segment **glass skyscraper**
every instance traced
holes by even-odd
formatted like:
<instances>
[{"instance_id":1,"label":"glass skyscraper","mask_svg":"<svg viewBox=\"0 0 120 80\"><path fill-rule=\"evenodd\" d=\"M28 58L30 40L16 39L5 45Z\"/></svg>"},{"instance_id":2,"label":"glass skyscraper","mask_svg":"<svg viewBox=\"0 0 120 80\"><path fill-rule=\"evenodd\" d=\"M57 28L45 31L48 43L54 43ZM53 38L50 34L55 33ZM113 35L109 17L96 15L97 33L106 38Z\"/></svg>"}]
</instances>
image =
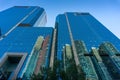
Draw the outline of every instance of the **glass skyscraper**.
<instances>
[{"instance_id":1,"label":"glass skyscraper","mask_svg":"<svg viewBox=\"0 0 120 80\"><path fill-rule=\"evenodd\" d=\"M45 26L46 22L47 22L46 17L46 13L43 8L41 8L37 6L16 6L12 7L8 9L1 12L0 13L0 24L1 36L5 36L14 29L19 26L27 27L30 26Z\"/></svg>"},{"instance_id":2,"label":"glass skyscraper","mask_svg":"<svg viewBox=\"0 0 120 80\"><path fill-rule=\"evenodd\" d=\"M95 80L99 80L97 79L104 80L116 80L120 79L119 67L120 69L119 63L120 59L119 59L120 41L115 35L111 32L103 25L98 21L89 13L71 12L66 12L66 13L58 15L56 19L55 27L57 31L57 35L56 46L57 46L56 51L57 49L56 54L57 60L59 60L63 62L66 58L62 56L64 55L63 51L66 44L68 44L72 47L71 49L73 53L75 64L76 62L76 66L80 66L85 74L86 78L86 79ZM103 53L103 49L104 51L104 56ZM112 70L109 68L113 68ZM77 69L78 71L79 73L79 69ZM70 52L69 54L71 54ZM111 54L111 58L110 56ZM114 55L114 59L113 57ZM62 65L61 63L60 65ZM112 46L113 45L115 46Z\"/></svg>"},{"instance_id":3,"label":"glass skyscraper","mask_svg":"<svg viewBox=\"0 0 120 80\"><path fill-rule=\"evenodd\" d=\"M50 57L52 41L53 28L51 27L44 27L46 23L46 13L43 8L41 8L37 6L15 6L13 7L8 9L1 12L0 13L0 31L1 29L0 38L0 80L11 80L22 79L20 78L27 80L25 79L30 79L30 75L34 74L33 73L37 74L39 73L43 74L42 73L40 69L48 68L49 66Z\"/></svg>"}]
</instances>

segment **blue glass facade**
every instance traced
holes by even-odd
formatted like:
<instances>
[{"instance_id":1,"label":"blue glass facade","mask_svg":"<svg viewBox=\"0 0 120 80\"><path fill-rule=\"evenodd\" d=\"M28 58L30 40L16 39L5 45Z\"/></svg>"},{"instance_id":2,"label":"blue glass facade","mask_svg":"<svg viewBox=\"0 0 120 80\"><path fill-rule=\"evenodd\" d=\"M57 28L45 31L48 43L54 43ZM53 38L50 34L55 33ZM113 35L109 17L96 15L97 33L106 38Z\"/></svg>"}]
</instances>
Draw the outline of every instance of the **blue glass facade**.
<instances>
[{"instance_id":1,"label":"blue glass facade","mask_svg":"<svg viewBox=\"0 0 120 80\"><path fill-rule=\"evenodd\" d=\"M40 64L45 66L45 68L47 68L49 67L50 57L52 42L53 28L51 27L38 27L44 25L42 23L46 24L46 14L43 8L41 8L37 6L15 6L13 7L8 9L4 11L0 12L0 77L1 75L0 79L3 79L14 80L18 78L23 78L24 74L27 72L27 74L29 74L29 70L28 73L26 70L28 70L27 68L33 68L32 66L36 66ZM43 42L40 44L44 44L39 48L41 49L37 50L35 49L37 40L40 36L43 38ZM39 55L43 56L43 61L40 63L38 63L38 57ZM31 62L29 61L33 61L33 64L29 67L28 67ZM47 40L46 39L49 35L49 39ZM19 59L17 60L18 57L21 57L19 61ZM31 74L34 73L34 69L33 70ZM17 62L17 63L14 61L15 58ZM8 74L4 72L8 72L10 74ZM4 77L5 74L8 77ZM10 65L10 68L7 66ZM25 75L24 79L26 77ZM33 25L35 24L36 26ZM13 58L10 57L12 56ZM45 42L47 41L47 43ZM38 43L37 45L39 45ZM15 65L17 64L17 66ZM12 66L13 65L15 66ZM39 69L38 70L39 72Z\"/></svg>"},{"instance_id":2,"label":"blue glass facade","mask_svg":"<svg viewBox=\"0 0 120 80\"><path fill-rule=\"evenodd\" d=\"M15 29L6 37L6 38L0 41L0 58L2 58L4 54L8 52L13 53L28 53L28 54L24 62L24 64L21 69L18 75L18 77L22 77L21 76L23 73L23 71L25 67L28 60L30 54L33 49L35 43L38 37L39 36L43 36L44 38L49 35L51 40L49 42L48 50L48 54L46 55L50 56L50 49L52 37L52 34L53 28L49 27L33 27L35 28L31 27L27 27L23 28L24 27L19 27ZM49 58L45 60L48 62L46 62L46 66L48 66L49 62Z\"/></svg>"},{"instance_id":3,"label":"blue glass facade","mask_svg":"<svg viewBox=\"0 0 120 80\"><path fill-rule=\"evenodd\" d=\"M10 30L15 27L19 26L21 24L29 24L29 26L33 26L39 17L40 15L41 17L41 15L44 11L44 9L36 6L16 6L12 7L8 9L1 12L0 13L0 24L1 34L4 35ZM44 15L46 15L45 13Z\"/></svg>"},{"instance_id":4,"label":"blue glass facade","mask_svg":"<svg viewBox=\"0 0 120 80\"><path fill-rule=\"evenodd\" d=\"M98 48L96 50L96 51L99 50L100 47L99 47L102 43L106 43L108 42L114 45L118 51L117 55L119 55L120 45L120 40L110 31L103 25L92 16L92 15L88 13L70 12L66 12L68 13L61 14L57 16L56 21L56 27L55 27L57 30L57 58L58 60L62 60L62 55L64 55L63 52L63 48L65 44L70 44L72 46L74 57L75 62L77 62L76 58L77 58L75 55L76 55L74 47L73 41L80 41L82 40L86 46L85 49L89 51L83 53L79 51L83 48L80 48L79 50L78 44L75 44L77 50L78 61L79 62L81 67L82 67L84 72L85 72L86 76L86 78L88 78L87 75L90 79L91 78L93 77L97 79L98 76L98 79L106 80L107 79L109 80L114 79L119 79L119 60L114 60L112 59L111 63L105 62L105 59L107 60L108 58L103 58L107 56L105 55L101 55L100 52L96 53L95 51L95 54L99 54L102 58L104 60L99 62L99 58L96 59L96 57L91 51L92 47ZM89 64L91 64L92 68L93 68L94 74L90 74L88 70L86 69L88 68L90 68L90 66L88 66L87 68L83 68L86 67L84 66ZM113 62L114 62L113 66L114 66L114 69L112 70L118 70L115 72L108 69L110 69L107 65L112 63ZM90 62L84 63L81 63L83 59L83 62L85 61L84 58L84 57L88 57ZM108 50L107 54L111 55L114 52ZM118 75L117 78L115 78L115 75ZM107 48L110 49L108 45ZM112 50L114 49L112 48L111 48ZM109 77L107 76L108 74L109 76ZM80 46L82 46L81 44ZM92 65L93 63L93 67ZM116 65L114 65L115 63ZM89 75L91 75L90 77ZM83 54L85 55L82 55ZM98 55L97 56L98 58ZM117 57L118 59L118 56ZM77 67L77 64L76 65ZM96 77L95 76L96 74Z\"/></svg>"},{"instance_id":5,"label":"blue glass facade","mask_svg":"<svg viewBox=\"0 0 120 80\"><path fill-rule=\"evenodd\" d=\"M71 44L69 32L67 26L66 17L63 15L58 15L56 20L56 24L55 28L57 29L57 45L56 43L57 47L57 59L62 60L62 54L63 46L65 46L65 44ZM61 23L62 23L62 24L61 25Z\"/></svg>"},{"instance_id":6,"label":"blue glass facade","mask_svg":"<svg viewBox=\"0 0 120 80\"><path fill-rule=\"evenodd\" d=\"M19 27L17 28L10 33L6 38L0 41L0 53L1 51L0 55L0 59L4 54L2 53L9 52L25 52L30 53L39 35L40 37L40 35L46 37L48 35L52 35L52 32L53 28L49 27L45 27L47 28L43 27L29 28L25 28Z\"/></svg>"},{"instance_id":7,"label":"blue glass facade","mask_svg":"<svg viewBox=\"0 0 120 80\"><path fill-rule=\"evenodd\" d=\"M39 17L40 16L41 16L44 10L43 8L38 8L40 7L36 8L34 12L29 15L29 17L19 24L30 24L28 25L33 26Z\"/></svg>"},{"instance_id":8,"label":"blue glass facade","mask_svg":"<svg viewBox=\"0 0 120 80\"><path fill-rule=\"evenodd\" d=\"M73 35L74 40L83 40L85 43L89 51L93 46L97 47L103 42L108 41L115 45L117 48L118 49L120 50L120 45L117 44L120 44L120 40L111 32L103 25L98 21L91 15L88 13L65 13L67 14L70 25L71 30Z\"/></svg>"},{"instance_id":9,"label":"blue glass facade","mask_svg":"<svg viewBox=\"0 0 120 80\"><path fill-rule=\"evenodd\" d=\"M106 28L98 21L91 15L88 13L83 13L73 12L70 12L57 16L56 22L59 24L57 25L58 31L58 44L57 42L58 49L57 49L59 53L57 54L59 58L61 54L59 54L62 49L63 45L68 44L66 43L70 43L69 33L68 28L68 23L67 25L65 14L67 15L68 21L69 21L72 34L74 40L83 40L85 43L88 50L90 51L91 47L97 47L103 42L108 41L115 45L115 46L119 51L120 49L120 40L111 32Z\"/></svg>"}]
</instances>

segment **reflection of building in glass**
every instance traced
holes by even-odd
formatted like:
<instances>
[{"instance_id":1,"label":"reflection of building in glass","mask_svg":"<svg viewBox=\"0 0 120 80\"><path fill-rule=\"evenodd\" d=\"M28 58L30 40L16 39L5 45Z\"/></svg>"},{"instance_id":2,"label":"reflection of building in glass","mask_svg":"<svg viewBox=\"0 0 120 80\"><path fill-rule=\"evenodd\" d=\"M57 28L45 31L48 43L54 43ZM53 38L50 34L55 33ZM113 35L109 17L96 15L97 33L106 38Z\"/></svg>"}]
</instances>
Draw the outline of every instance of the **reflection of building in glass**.
<instances>
[{"instance_id":1,"label":"reflection of building in glass","mask_svg":"<svg viewBox=\"0 0 120 80\"><path fill-rule=\"evenodd\" d=\"M44 27L46 23L47 19L46 18L46 13L44 9L40 7L36 6L15 6L13 7L8 9L1 12L0 13L0 79L4 80L6 79L10 80L21 79L31 79L31 75L34 74L43 79L53 80L53 78L58 80L62 79L71 80L119 80L120 78L120 40L106 28L90 14L89 13L71 12L67 12L63 14L61 14L56 17L55 28L49 27Z\"/></svg>"},{"instance_id":2,"label":"reflection of building in glass","mask_svg":"<svg viewBox=\"0 0 120 80\"><path fill-rule=\"evenodd\" d=\"M109 72L113 80L120 79L120 59L119 55L120 55L119 51L109 42L104 42L106 43L102 43L99 48L99 54L100 54L104 64L106 65L107 69Z\"/></svg>"},{"instance_id":3,"label":"reflection of building in glass","mask_svg":"<svg viewBox=\"0 0 120 80\"><path fill-rule=\"evenodd\" d=\"M80 66L82 69L86 77L86 79L95 79L93 80L102 79L108 80L115 79L119 79L119 62L119 51L117 50L120 50L120 40L104 26L98 21L90 14L88 13L70 12L66 12L66 13L58 15L56 19L55 28L57 30L57 34L56 45L57 46L56 50L57 56L56 54L57 60L59 60L61 61L65 59L61 56L65 54L62 53L63 49L63 45L64 47L66 43L73 47L71 47L73 51L73 55L75 62L76 66ZM105 43L107 44L108 41L110 43L108 47L112 49L110 50L106 48L105 48L104 52L108 53L106 54L101 54L101 46ZM110 46L110 44L113 44L116 48L116 50L113 50ZM114 67L113 70L111 69L110 68L107 64L111 64L112 65L111 67L115 66ZM106 62L105 57L107 57L108 62ZM79 72L79 68L77 68L78 73ZM117 55L113 55L113 53L115 54ZM112 56L107 56L110 55Z\"/></svg>"},{"instance_id":4,"label":"reflection of building in glass","mask_svg":"<svg viewBox=\"0 0 120 80\"><path fill-rule=\"evenodd\" d=\"M8 79L11 80L15 80L19 78L29 79L30 75L34 73L38 74L39 72L40 74L41 70L49 67L50 56L52 39L53 28L51 27L41 27L39 26L44 26L46 22L46 14L43 8L42 8L35 6L15 6L13 7L8 9L2 12L0 12L0 28L1 32L0 39L0 79L4 80Z\"/></svg>"}]
</instances>

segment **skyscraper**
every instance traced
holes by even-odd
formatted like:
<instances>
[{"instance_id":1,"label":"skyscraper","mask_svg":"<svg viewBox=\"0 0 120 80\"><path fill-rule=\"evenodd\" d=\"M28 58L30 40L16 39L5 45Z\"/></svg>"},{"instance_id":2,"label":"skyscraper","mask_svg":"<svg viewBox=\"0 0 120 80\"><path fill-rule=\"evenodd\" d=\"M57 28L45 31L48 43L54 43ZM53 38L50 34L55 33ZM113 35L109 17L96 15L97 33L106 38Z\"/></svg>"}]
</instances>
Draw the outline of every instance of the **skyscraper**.
<instances>
[{"instance_id":1,"label":"skyscraper","mask_svg":"<svg viewBox=\"0 0 120 80\"><path fill-rule=\"evenodd\" d=\"M14 29L19 26L27 27L36 26L45 26L47 20L46 19L46 13L43 8L41 8L37 6L15 6L13 7L12 7L8 9L1 12L0 13L0 27L1 33L0 33L1 35L0 36L6 36L8 34Z\"/></svg>"},{"instance_id":2,"label":"skyscraper","mask_svg":"<svg viewBox=\"0 0 120 80\"><path fill-rule=\"evenodd\" d=\"M0 49L0 79L6 80L5 79L11 80L15 80L19 78L26 79L30 79L30 74L31 76L34 72L36 74L40 73L42 74L44 72L40 71L49 67L49 65L52 41L53 28L51 27L45 27L42 25L45 25L46 21L46 14L43 8L42 8L35 6L15 6L13 7L8 9L2 12L0 12L0 27L1 31ZM43 26L44 27L39 27L42 26Z\"/></svg>"},{"instance_id":3,"label":"skyscraper","mask_svg":"<svg viewBox=\"0 0 120 80\"><path fill-rule=\"evenodd\" d=\"M66 12L68 13L61 14L57 16L55 26L56 31L57 29L57 33L56 46L57 46L56 50L57 55L56 53L57 60L64 61L65 56L64 58L62 55L64 55L63 50L66 44L68 44L72 47L72 51L74 56L74 61L75 59L76 66L80 66L83 70L83 72L87 75L85 75L87 79L98 80L96 79L108 80L115 79L119 79L120 76L118 75L120 66L119 65L119 58L114 58L114 59L111 57L105 58L106 55L102 55L101 53L101 49L104 50L105 53L103 54L107 54L112 56L119 57L120 44L120 40L111 32L103 25L98 21L90 14L89 13L71 12ZM113 72L108 65L108 64L112 64L114 67ZM108 42L111 44L113 44L115 48L109 47ZM107 46L106 47L102 47L102 46L104 42ZM109 61L111 62L107 62L106 59ZM114 77L117 75L117 78ZM77 69L78 71L79 73L79 69ZM112 51L114 51L114 55L113 52ZM110 50L111 48L111 52ZM112 53L113 55L111 55ZM117 72L114 72L115 71Z\"/></svg>"}]
</instances>

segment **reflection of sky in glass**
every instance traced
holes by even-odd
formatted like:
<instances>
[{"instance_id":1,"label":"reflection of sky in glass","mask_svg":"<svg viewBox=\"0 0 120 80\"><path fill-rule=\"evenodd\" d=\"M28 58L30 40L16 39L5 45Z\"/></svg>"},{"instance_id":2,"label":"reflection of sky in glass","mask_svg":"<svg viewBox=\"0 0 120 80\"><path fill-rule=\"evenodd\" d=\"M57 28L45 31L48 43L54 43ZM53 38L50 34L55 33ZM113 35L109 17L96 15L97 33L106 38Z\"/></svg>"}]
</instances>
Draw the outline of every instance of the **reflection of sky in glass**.
<instances>
[{"instance_id":1,"label":"reflection of sky in glass","mask_svg":"<svg viewBox=\"0 0 120 80\"><path fill-rule=\"evenodd\" d=\"M30 5L37 6L35 5L42 7L46 10L47 14L47 19L48 17L47 24L46 26L54 26L56 16L59 14L63 14L65 12L89 12L102 23L115 34L120 37L120 25L118 21L120 21L120 0L0 0L0 11L10 7L12 6L19 5L27 5L32 6Z\"/></svg>"}]
</instances>

